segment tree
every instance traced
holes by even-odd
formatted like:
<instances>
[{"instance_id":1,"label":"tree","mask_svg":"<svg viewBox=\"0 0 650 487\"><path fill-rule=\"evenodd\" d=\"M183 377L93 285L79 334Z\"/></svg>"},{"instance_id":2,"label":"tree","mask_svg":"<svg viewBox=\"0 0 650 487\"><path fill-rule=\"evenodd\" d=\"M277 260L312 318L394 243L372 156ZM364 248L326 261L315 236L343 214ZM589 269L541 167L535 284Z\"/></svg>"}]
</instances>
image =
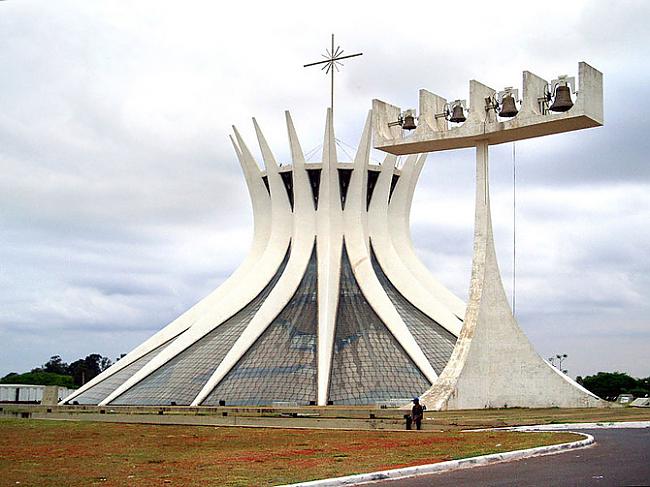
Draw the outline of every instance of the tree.
<instances>
[{"instance_id":1,"label":"tree","mask_svg":"<svg viewBox=\"0 0 650 487\"><path fill-rule=\"evenodd\" d=\"M73 388L76 387L71 376L41 371L36 372L29 372L22 374L11 373L0 379L0 383L11 384L51 385Z\"/></svg>"},{"instance_id":2,"label":"tree","mask_svg":"<svg viewBox=\"0 0 650 487\"><path fill-rule=\"evenodd\" d=\"M107 357L101 357L99 364L100 365L100 369L102 372L107 369L112 365L112 361Z\"/></svg>"},{"instance_id":3,"label":"tree","mask_svg":"<svg viewBox=\"0 0 650 487\"><path fill-rule=\"evenodd\" d=\"M49 358L51 359L43 365L43 371L58 374L64 375L68 375L69 371L69 367L67 363L63 362L63 361L59 355L55 355Z\"/></svg>"},{"instance_id":4,"label":"tree","mask_svg":"<svg viewBox=\"0 0 650 487\"><path fill-rule=\"evenodd\" d=\"M637 387L637 380L625 373L617 372L610 373L604 372L600 372L592 376L580 377L579 381L585 388L602 398L613 398L624 393L629 393Z\"/></svg>"},{"instance_id":5,"label":"tree","mask_svg":"<svg viewBox=\"0 0 650 487\"><path fill-rule=\"evenodd\" d=\"M40 367L33 368L30 372L22 374L13 372L0 379L0 383L12 383L42 385L58 385L71 388L77 386L81 386L111 366L112 362L109 357L104 357L99 354L91 354L82 359L77 360L69 364L65 363L59 355L54 355L44 364Z\"/></svg>"},{"instance_id":6,"label":"tree","mask_svg":"<svg viewBox=\"0 0 650 487\"><path fill-rule=\"evenodd\" d=\"M79 386L83 385L98 375L112 364L111 360L98 354L91 354L83 359L80 359L74 362L69 365L69 371L73 378L75 383Z\"/></svg>"},{"instance_id":7,"label":"tree","mask_svg":"<svg viewBox=\"0 0 650 487\"><path fill-rule=\"evenodd\" d=\"M78 359L70 364L69 369L74 381L77 386L81 386L94 377L100 372L96 371L89 367L87 361L84 359Z\"/></svg>"}]
</instances>

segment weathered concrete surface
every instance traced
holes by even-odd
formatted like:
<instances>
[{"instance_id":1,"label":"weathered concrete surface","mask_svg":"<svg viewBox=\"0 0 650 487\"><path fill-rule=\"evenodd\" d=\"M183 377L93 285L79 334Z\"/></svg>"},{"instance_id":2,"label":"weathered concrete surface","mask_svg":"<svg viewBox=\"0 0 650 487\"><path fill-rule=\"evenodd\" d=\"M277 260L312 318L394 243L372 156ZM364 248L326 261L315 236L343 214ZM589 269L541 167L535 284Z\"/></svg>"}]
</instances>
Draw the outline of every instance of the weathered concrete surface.
<instances>
[{"instance_id":1,"label":"weathered concrete surface","mask_svg":"<svg viewBox=\"0 0 650 487\"><path fill-rule=\"evenodd\" d=\"M357 430L385 430L400 431L406 429L402 411L394 409L295 408L245 408L141 407L57 406L50 407L17 405L3 405L0 409L0 417L9 417L66 421L81 421L144 424L208 426L224 426L282 428L334 429ZM440 426L431 420L422 426L424 431L440 430Z\"/></svg>"},{"instance_id":2,"label":"weathered concrete surface","mask_svg":"<svg viewBox=\"0 0 650 487\"><path fill-rule=\"evenodd\" d=\"M88 406L55 406L12 404L1 404L0 417L37 418L114 421L150 423L179 424L214 424L251 426L312 427L329 427L347 429L392 429L401 430L405 428L404 411L392 408L326 406L328 407L188 407L180 406L150 407L116 406L112 407ZM562 408L486 409L463 411L425 411L424 430L474 430L482 428L510 428L540 424L548 424L572 423L626 426L644 424L648 425L650 420L650 410L642 408L629 408L614 406L609 408L575 409Z\"/></svg>"},{"instance_id":3,"label":"weathered concrete surface","mask_svg":"<svg viewBox=\"0 0 650 487\"><path fill-rule=\"evenodd\" d=\"M583 388L542 359L535 351L513 316L502 284L494 244L490 210L488 167L488 145L486 140L477 144L476 208L473 259L469 301L462 330L449 362L436 383L421 398L421 403L434 410L495 408L508 407L588 407L605 406L605 402Z\"/></svg>"},{"instance_id":4,"label":"weathered concrete surface","mask_svg":"<svg viewBox=\"0 0 650 487\"><path fill-rule=\"evenodd\" d=\"M46 405L56 405L59 401L58 393L59 387L57 386L46 386L44 389L43 396L41 404Z\"/></svg>"},{"instance_id":5,"label":"weathered concrete surface","mask_svg":"<svg viewBox=\"0 0 650 487\"><path fill-rule=\"evenodd\" d=\"M584 62L579 62L579 90L572 108L564 113L548 113L541 109L539 100L544 97L547 81L527 71L523 72L523 97L521 109L517 115L509 119L499 120L493 110L485 111L485 99L496 95L496 90L474 80L470 81L470 109L466 122L451 128L445 118L440 117L447 100L426 90L420 90L419 126L412 132L403 131L400 126L388 126L401 114L399 108L379 100L373 100L374 134L375 148L397 155L421 153L475 146L477 140L486 139L492 145L507 142L599 126L603 125L603 88L602 73Z\"/></svg>"},{"instance_id":6,"label":"weathered concrete surface","mask_svg":"<svg viewBox=\"0 0 650 487\"><path fill-rule=\"evenodd\" d=\"M287 416L269 417L237 416L195 416L173 415L136 415L113 413L101 414L93 413L78 415L55 413L33 413L29 419L39 419L69 421L84 421L137 424L169 425L208 426L227 426L250 427L281 428L332 429L357 430L382 430L401 431L405 429L403 420L383 418L374 419L364 418L342 418L296 417ZM436 429L433 425L425 425L423 431Z\"/></svg>"}]
</instances>

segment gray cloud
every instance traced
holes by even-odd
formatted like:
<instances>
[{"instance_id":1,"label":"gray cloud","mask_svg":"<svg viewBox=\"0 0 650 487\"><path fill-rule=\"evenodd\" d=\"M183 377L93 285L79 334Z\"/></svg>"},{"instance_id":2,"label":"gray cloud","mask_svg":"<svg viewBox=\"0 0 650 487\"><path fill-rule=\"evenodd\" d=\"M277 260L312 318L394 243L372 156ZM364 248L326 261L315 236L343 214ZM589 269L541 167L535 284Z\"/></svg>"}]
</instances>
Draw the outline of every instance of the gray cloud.
<instances>
[{"instance_id":1,"label":"gray cloud","mask_svg":"<svg viewBox=\"0 0 650 487\"><path fill-rule=\"evenodd\" d=\"M348 4L315 15L311 5L296 2L286 9L294 14L277 16L278 5L250 2L224 5L143 0L125 8L123 2L31 1L0 3L0 69L3 73L0 107L0 337L5 346L0 357L0 374L32 368L58 352L68 361L95 351L113 357L135 346L220 284L242 260L252 233L248 194L227 136L235 122L255 154L259 154L250 116L256 116L280 162L290 160L282 110L291 109L305 151L321 145L329 83L318 69L303 69L301 65L319 57L333 27L346 51L364 51L364 57L348 62L337 79L336 124L338 138L355 146L372 97L407 107L417 106L417 89L426 88L449 98L467 97L467 80L475 78L497 88L518 83L524 68L550 79L563 71L573 75L581 59L605 72L606 127L517 143L517 316L542 356L567 352L572 375L616 369L647 376L650 306L644 296L649 287L650 203L649 143L644 131L644 115L650 109L646 49L650 34L644 23L650 9L644 2L573 2L566 6L563 25L540 25L539 9L518 6L510 36L488 21L500 7L479 2L460 6L420 5L418 22L386 1L369 8ZM465 298L471 266L474 182L472 150L430 155L416 194L412 217L413 237L418 253L441 281ZM511 293L512 255L512 146L502 145L491 149L492 202L497 248L507 293ZM334 14L345 6L346 16Z\"/></svg>"}]
</instances>

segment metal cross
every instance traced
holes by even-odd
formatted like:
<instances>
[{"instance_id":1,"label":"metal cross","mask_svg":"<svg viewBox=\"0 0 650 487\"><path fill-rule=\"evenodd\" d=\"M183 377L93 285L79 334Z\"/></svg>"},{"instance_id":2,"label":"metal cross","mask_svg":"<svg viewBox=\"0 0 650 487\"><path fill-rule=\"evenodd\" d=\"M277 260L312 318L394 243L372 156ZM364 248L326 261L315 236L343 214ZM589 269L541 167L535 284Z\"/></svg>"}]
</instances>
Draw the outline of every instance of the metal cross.
<instances>
[{"instance_id":1,"label":"metal cross","mask_svg":"<svg viewBox=\"0 0 650 487\"><path fill-rule=\"evenodd\" d=\"M343 56L344 51L338 45L335 50L334 43L334 33L332 35L331 51L326 48L326 54L321 55L326 59L322 61L305 64L304 67L308 67L323 64L322 70L331 75L331 103L330 107L333 114L334 98L334 71L339 71L339 67L343 65L340 60L355 57L363 55L363 53L359 53Z\"/></svg>"}]
</instances>

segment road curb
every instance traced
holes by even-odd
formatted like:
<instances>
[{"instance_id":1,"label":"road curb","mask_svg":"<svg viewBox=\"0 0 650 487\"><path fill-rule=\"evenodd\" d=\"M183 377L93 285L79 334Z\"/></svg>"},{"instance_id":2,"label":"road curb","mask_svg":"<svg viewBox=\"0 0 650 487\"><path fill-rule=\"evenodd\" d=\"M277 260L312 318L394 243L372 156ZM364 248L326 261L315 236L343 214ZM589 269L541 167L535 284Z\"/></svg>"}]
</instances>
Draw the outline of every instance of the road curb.
<instances>
[{"instance_id":1,"label":"road curb","mask_svg":"<svg viewBox=\"0 0 650 487\"><path fill-rule=\"evenodd\" d=\"M289 484L280 487L330 487L361 484L384 480L394 480L474 467L516 460L538 456L554 454L569 450L589 447L595 443L594 437L585 433L576 433L586 438L573 442L554 445L480 456L425 465L374 472L327 479Z\"/></svg>"},{"instance_id":2,"label":"road curb","mask_svg":"<svg viewBox=\"0 0 650 487\"><path fill-rule=\"evenodd\" d=\"M650 421L629 421L627 422L607 422L585 423L574 423L552 424L496 428L492 428L480 430L467 430L471 431L504 430L519 431L565 431L568 429L574 430L591 429L617 429L632 428L636 429L643 428L650 428Z\"/></svg>"}]
</instances>

